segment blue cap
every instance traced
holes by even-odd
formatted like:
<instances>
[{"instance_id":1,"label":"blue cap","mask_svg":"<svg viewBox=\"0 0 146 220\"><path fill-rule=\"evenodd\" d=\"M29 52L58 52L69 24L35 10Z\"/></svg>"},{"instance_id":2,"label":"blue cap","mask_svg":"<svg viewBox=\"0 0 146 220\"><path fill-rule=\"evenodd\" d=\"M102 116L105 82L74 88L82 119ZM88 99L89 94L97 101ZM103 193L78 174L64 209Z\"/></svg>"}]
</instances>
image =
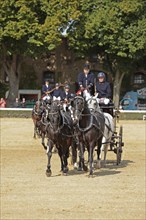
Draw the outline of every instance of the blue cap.
<instances>
[{"instance_id":1,"label":"blue cap","mask_svg":"<svg viewBox=\"0 0 146 220\"><path fill-rule=\"evenodd\" d=\"M105 78L105 74L103 72L99 72L97 76L99 78Z\"/></svg>"},{"instance_id":2,"label":"blue cap","mask_svg":"<svg viewBox=\"0 0 146 220\"><path fill-rule=\"evenodd\" d=\"M66 86L64 87L69 89L71 87L68 85L64 85Z\"/></svg>"},{"instance_id":3,"label":"blue cap","mask_svg":"<svg viewBox=\"0 0 146 220\"><path fill-rule=\"evenodd\" d=\"M87 63L84 64L84 69L90 69L90 65Z\"/></svg>"}]
</instances>

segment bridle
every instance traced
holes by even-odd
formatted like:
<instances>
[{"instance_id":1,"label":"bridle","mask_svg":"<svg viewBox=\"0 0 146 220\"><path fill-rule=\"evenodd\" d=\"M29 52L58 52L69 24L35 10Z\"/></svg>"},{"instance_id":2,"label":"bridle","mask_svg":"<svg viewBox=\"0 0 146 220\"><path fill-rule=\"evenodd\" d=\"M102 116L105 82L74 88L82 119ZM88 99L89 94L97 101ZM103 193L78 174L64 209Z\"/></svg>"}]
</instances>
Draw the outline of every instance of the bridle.
<instances>
[{"instance_id":1,"label":"bridle","mask_svg":"<svg viewBox=\"0 0 146 220\"><path fill-rule=\"evenodd\" d=\"M84 109L85 105L85 101L83 97L81 96L76 96L74 99L75 108L75 112L74 112L76 116L78 115L78 119L80 117ZM81 100L82 102L82 108L79 108L79 107L78 103L79 105L78 100ZM77 119L77 117L75 118Z\"/></svg>"}]
</instances>

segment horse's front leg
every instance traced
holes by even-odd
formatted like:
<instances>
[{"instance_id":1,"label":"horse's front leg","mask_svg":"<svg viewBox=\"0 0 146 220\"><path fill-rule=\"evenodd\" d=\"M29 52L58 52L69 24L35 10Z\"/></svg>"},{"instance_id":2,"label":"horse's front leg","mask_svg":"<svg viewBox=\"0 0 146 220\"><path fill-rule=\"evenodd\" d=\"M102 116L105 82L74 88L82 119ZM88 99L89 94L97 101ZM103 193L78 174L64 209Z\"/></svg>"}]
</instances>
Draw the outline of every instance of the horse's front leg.
<instances>
[{"instance_id":1,"label":"horse's front leg","mask_svg":"<svg viewBox=\"0 0 146 220\"><path fill-rule=\"evenodd\" d=\"M66 175L68 171L68 163L69 151L69 147L66 147L65 152L63 154L64 167L63 168L63 174Z\"/></svg>"},{"instance_id":2,"label":"horse's front leg","mask_svg":"<svg viewBox=\"0 0 146 220\"><path fill-rule=\"evenodd\" d=\"M102 137L98 140L97 153L97 168L100 169L101 167L101 156L102 150L103 148L101 147L105 145L102 145Z\"/></svg>"},{"instance_id":3,"label":"horse's front leg","mask_svg":"<svg viewBox=\"0 0 146 220\"><path fill-rule=\"evenodd\" d=\"M90 144L89 155L89 165L90 169L89 176L93 175L93 152L95 145L96 144L92 143Z\"/></svg>"},{"instance_id":4,"label":"horse's front leg","mask_svg":"<svg viewBox=\"0 0 146 220\"><path fill-rule=\"evenodd\" d=\"M73 140L72 143L71 147L72 153L72 163L74 167L74 169L77 169L77 144L75 140Z\"/></svg>"},{"instance_id":5,"label":"horse's front leg","mask_svg":"<svg viewBox=\"0 0 146 220\"><path fill-rule=\"evenodd\" d=\"M63 162L63 155L62 148L60 147L58 147L58 154L60 158L61 166L61 172L63 172L64 165Z\"/></svg>"},{"instance_id":6,"label":"horse's front leg","mask_svg":"<svg viewBox=\"0 0 146 220\"><path fill-rule=\"evenodd\" d=\"M36 139L37 130L36 123L34 123L34 134L33 138Z\"/></svg>"},{"instance_id":7,"label":"horse's front leg","mask_svg":"<svg viewBox=\"0 0 146 220\"><path fill-rule=\"evenodd\" d=\"M79 165L78 169L79 171L82 170L82 167L84 171L87 171L88 169L86 165L85 166L84 155L85 148L82 142L80 142L79 147L80 145L79 150Z\"/></svg>"},{"instance_id":8,"label":"horse's front leg","mask_svg":"<svg viewBox=\"0 0 146 220\"><path fill-rule=\"evenodd\" d=\"M51 168L51 160L52 154L53 142L50 140L48 140L47 147L47 151L48 161L46 173L47 177L50 177L52 173Z\"/></svg>"}]
</instances>

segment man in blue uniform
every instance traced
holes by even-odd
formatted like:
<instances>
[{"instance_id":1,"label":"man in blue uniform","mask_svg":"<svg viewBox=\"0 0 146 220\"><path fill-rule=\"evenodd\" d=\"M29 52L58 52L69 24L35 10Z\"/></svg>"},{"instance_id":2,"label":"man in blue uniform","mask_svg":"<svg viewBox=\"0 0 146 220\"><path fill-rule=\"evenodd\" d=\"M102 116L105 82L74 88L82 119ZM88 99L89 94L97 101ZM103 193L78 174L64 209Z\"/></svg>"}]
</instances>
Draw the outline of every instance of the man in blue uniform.
<instances>
[{"instance_id":1,"label":"man in blue uniform","mask_svg":"<svg viewBox=\"0 0 146 220\"><path fill-rule=\"evenodd\" d=\"M59 87L59 85L57 82L55 85L55 89L52 94L53 98L53 100L60 100L58 101L62 100L62 91Z\"/></svg>"},{"instance_id":2,"label":"man in blue uniform","mask_svg":"<svg viewBox=\"0 0 146 220\"><path fill-rule=\"evenodd\" d=\"M106 81L106 77L104 73L103 72L99 72L97 76L98 80L96 84L96 93L98 93L98 98L106 98L111 99L112 95L110 83Z\"/></svg>"},{"instance_id":3,"label":"man in blue uniform","mask_svg":"<svg viewBox=\"0 0 146 220\"><path fill-rule=\"evenodd\" d=\"M64 111L68 110L69 109L71 113L73 113L71 109L70 100L74 98L75 95L74 94L70 92L70 86L69 85L65 85L64 90L62 93L62 99L64 102L63 107Z\"/></svg>"},{"instance_id":4,"label":"man in blue uniform","mask_svg":"<svg viewBox=\"0 0 146 220\"><path fill-rule=\"evenodd\" d=\"M79 86L82 91L85 89L89 89L90 94L93 95L94 95L94 81L95 77L94 72L93 74L90 70L90 68L89 64L84 64L83 71L84 72L79 73L78 78L78 80L77 81Z\"/></svg>"},{"instance_id":5,"label":"man in blue uniform","mask_svg":"<svg viewBox=\"0 0 146 220\"><path fill-rule=\"evenodd\" d=\"M96 84L96 92L98 95L97 97L99 104L103 110L103 112L105 112L110 113L113 117L113 104L111 98L112 100L112 93L110 83L106 81L106 77L104 73L103 72L99 72L97 76L98 80Z\"/></svg>"},{"instance_id":6,"label":"man in blue uniform","mask_svg":"<svg viewBox=\"0 0 146 220\"><path fill-rule=\"evenodd\" d=\"M72 98L73 98L73 95L70 91L70 86L69 85L65 85L64 91L62 93L62 99L67 102Z\"/></svg>"},{"instance_id":7,"label":"man in blue uniform","mask_svg":"<svg viewBox=\"0 0 146 220\"><path fill-rule=\"evenodd\" d=\"M42 87L42 91L43 97L41 98L45 101L46 100L50 100L51 98L51 92L52 88L49 84L49 80L45 80L45 83Z\"/></svg>"}]
</instances>

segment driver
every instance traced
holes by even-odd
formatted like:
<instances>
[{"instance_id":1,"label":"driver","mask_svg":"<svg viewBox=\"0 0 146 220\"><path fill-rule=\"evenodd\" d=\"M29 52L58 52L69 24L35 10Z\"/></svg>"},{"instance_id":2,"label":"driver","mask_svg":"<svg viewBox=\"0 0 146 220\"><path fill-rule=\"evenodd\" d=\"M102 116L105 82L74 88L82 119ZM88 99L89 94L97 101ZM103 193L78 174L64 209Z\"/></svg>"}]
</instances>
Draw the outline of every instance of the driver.
<instances>
[{"instance_id":1,"label":"driver","mask_svg":"<svg viewBox=\"0 0 146 220\"><path fill-rule=\"evenodd\" d=\"M112 97L112 93L110 83L106 81L106 77L104 73L103 72L99 72L97 76L96 91L97 95L98 93L98 97L100 100L100 102L102 102L107 105L108 103L109 105L110 100Z\"/></svg>"},{"instance_id":2,"label":"driver","mask_svg":"<svg viewBox=\"0 0 146 220\"><path fill-rule=\"evenodd\" d=\"M77 83L78 81L78 87L79 85L80 89L78 92L81 90L82 92L85 89L89 89L90 94L93 95L94 93L94 81L95 77L94 72L93 74L90 70L90 67L88 63L85 63L83 67L83 71L78 74L78 78Z\"/></svg>"}]
</instances>

